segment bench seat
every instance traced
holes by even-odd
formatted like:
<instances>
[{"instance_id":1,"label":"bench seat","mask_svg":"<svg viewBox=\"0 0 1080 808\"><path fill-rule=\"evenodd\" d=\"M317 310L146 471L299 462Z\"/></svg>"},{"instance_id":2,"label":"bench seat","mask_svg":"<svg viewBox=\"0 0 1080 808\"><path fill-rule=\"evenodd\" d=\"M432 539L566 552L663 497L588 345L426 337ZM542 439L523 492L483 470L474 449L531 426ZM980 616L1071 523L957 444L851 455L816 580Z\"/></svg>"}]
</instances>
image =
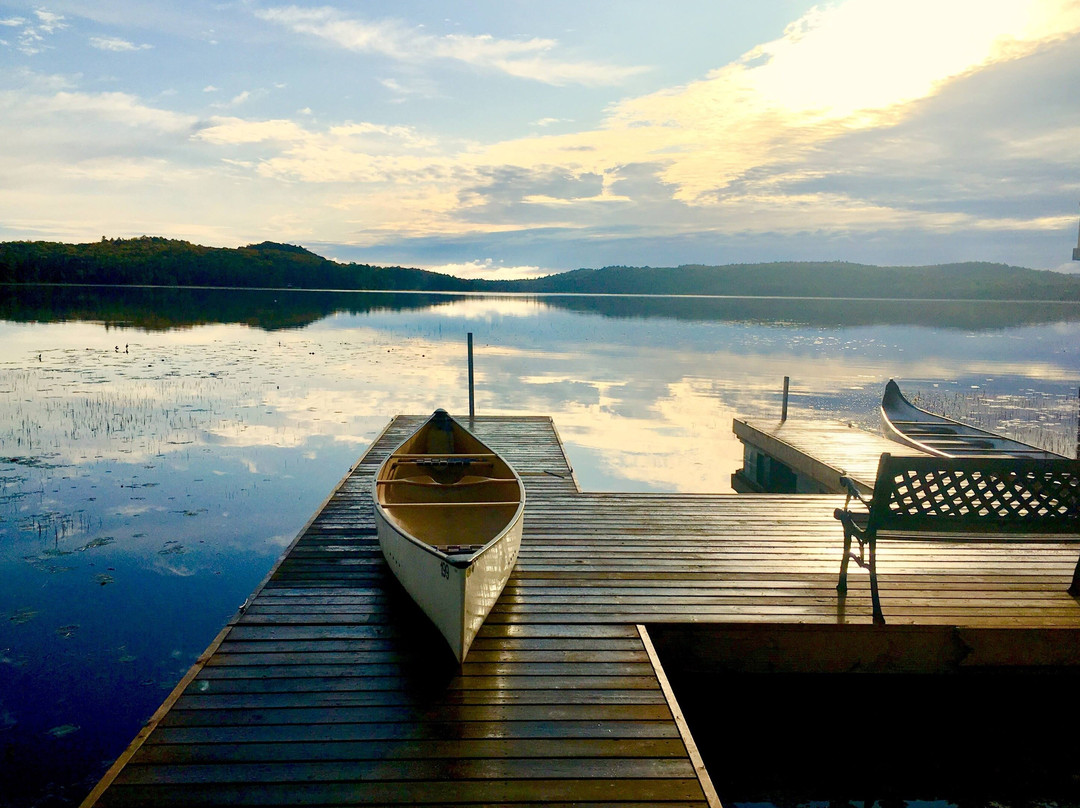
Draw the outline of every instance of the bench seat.
<instances>
[{"instance_id":1,"label":"bench seat","mask_svg":"<svg viewBox=\"0 0 1080 808\"><path fill-rule=\"evenodd\" d=\"M900 538L907 540L1017 543L1032 542L1080 542L1080 460L983 457L952 458L896 456L884 452L880 459L872 496L866 499L849 477L840 477L847 488L846 504L833 513L844 529L844 549L837 591L846 594L848 565L851 560L870 571L874 623L885 624L880 601L876 564L877 539ZM1080 563L1079 559L1068 592L1080 597ZM853 538L859 543L858 553L851 551Z\"/></svg>"}]
</instances>

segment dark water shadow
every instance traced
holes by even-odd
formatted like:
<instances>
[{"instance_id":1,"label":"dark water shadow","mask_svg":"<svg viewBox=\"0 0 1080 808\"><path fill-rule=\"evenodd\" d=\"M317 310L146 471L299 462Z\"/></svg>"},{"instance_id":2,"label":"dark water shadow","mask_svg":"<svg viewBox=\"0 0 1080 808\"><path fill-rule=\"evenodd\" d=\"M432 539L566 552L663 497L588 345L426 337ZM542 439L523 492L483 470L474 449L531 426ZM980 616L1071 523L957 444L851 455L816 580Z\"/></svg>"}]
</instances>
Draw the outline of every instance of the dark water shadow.
<instances>
[{"instance_id":1,"label":"dark water shadow","mask_svg":"<svg viewBox=\"0 0 1080 808\"><path fill-rule=\"evenodd\" d=\"M195 288L36 286L0 286L0 319L16 322L51 322L90 321L118 327L131 327L147 331L165 331L211 324L243 324L269 331L304 327L335 314L365 314L384 311L395 312L426 308L447 301L446 296L384 292L360 293L287 290L246 290Z\"/></svg>"},{"instance_id":2,"label":"dark water shadow","mask_svg":"<svg viewBox=\"0 0 1080 808\"><path fill-rule=\"evenodd\" d=\"M944 627L883 629L860 625L844 627L782 626L738 626L713 632L682 626L649 627L662 663L723 805L761 803L782 806L811 803L900 805L918 800L958 805L1080 805L1080 740L1070 730L1071 702L1080 684L1080 665L1049 662L1076 657L1056 643L1073 644L1075 636L1054 639L1029 631L1031 645L1024 646L1024 637L1012 637L1004 647L1024 664L973 666L972 660L987 657L964 643L1001 642L1000 630L983 635Z\"/></svg>"},{"instance_id":3,"label":"dark water shadow","mask_svg":"<svg viewBox=\"0 0 1080 808\"><path fill-rule=\"evenodd\" d=\"M1080 743L1062 716L1080 681L1077 672L1016 671L973 674L739 674L671 676L673 687L723 804L768 802L779 806L821 801L903 804L915 800L942 800L959 805L1014 804L1076 804L1080 799ZM732 698L745 707L741 713L732 713Z\"/></svg>"}]
</instances>

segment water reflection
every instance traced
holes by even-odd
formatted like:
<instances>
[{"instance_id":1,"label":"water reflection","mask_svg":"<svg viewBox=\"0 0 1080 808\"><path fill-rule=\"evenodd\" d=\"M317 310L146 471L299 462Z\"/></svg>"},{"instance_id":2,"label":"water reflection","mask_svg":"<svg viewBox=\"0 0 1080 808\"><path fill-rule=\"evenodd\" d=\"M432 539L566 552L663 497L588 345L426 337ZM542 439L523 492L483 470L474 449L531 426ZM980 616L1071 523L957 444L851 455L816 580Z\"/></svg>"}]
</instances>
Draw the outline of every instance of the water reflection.
<instances>
[{"instance_id":1,"label":"water reflection","mask_svg":"<svg viewBox=\"0 0 1080 808\"><path fill-rule=\"evenodd\" d=\"M552 414L583 487L589 490L725 491L742 454L730 427L733 416L779 417L782 376L793 376L791 418L836 417L871 425L884 381L895 375L909 392L960 394L976 386L989 401L1009 400L1014 421L1036 390L1040 409L1064 413L1059 430L1075 436L1075 381L1080 373L1080 306L911 305L809 301L544 298L155 289L103 294L98 290L52 288L2 293L0 333L0 616L0 791L17 804L39 802L49 794L77 803L269 568L274 559L393 413L467 410L465 334L475 333L478 413Z\"/></svg>"},{"instance_id":2,"label":"water reflection","mask_svg":"<svg viewBox=\"0 0 1080 808\"><path fill-rule=\"evenodd\" d=\"M482 319L488 316L537 316L550 308L618 319L669 319L693 322L723 322L777 326L814 326L827 328L895 325L978 331L1080 321L1080 304L1073 302L955 301L848 299L545 294L541 295L497 295L415 292L350 292L311 290L234 290L155 287L134 287L8 286L0 297L0 320L19 322L96 321L112 326L127 326L149 331L177 329L216 323L237 323L273 331L302 328L335 315L428 310L450 318Z\"/></svg>"}]
</instances>

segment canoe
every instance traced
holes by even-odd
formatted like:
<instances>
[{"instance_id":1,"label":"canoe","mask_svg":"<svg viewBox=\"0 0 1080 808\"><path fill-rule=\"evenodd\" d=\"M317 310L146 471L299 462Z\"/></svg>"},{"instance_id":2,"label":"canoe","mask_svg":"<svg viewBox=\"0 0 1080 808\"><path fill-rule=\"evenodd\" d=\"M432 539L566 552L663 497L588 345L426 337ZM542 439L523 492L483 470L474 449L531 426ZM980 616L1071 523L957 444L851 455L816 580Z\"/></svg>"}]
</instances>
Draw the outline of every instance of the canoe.
<instances>
[{"instance_id":1,"label":"canoe","mask_svg":"<svg viewBox=\"0 0 1080 808\"><path fill-rule=\"evenodd\" d=\"M518 473L500 456L440 408L386 458L376 473L374 498L377 533L383 555L398 580L444 636L459 663L463 661L479 629L498 598L516 562L520 547L525 499L524 486Z\"/></svg>"},{"instance_id":2,"label":"canoe","mask_svg":"<svg viewBox=\"0 0 1080 808\"><path fill-rule=\"evenodd\" d=\"M880 408L883 431L888 438L931 455L949 458L974 456L1025 457L1039 459L1061 459L1061 455L923 410L908 401L894 380L890 380L885 389Z\"/></svg>"}]
</instances>

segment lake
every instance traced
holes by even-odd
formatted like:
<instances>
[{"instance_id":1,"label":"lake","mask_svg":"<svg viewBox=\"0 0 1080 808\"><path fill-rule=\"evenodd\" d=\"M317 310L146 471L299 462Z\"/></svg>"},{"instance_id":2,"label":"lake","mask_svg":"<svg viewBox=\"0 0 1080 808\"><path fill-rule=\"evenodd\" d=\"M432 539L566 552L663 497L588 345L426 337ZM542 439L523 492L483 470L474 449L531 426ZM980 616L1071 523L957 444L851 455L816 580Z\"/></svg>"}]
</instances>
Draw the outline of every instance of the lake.
<instances>
[{"instance_id":1,"label":"lake","mask_svg":"<svg viewBox=\"0 0 1080 808\"><path fill-rule=\"evenodd\" d=\"M1080 351L1080 304L583 296L506 296L211 290L0 287L0 669L0 793L13 805L72 805L81 800L267 572L283 549L395 413L468 412L466 334L474 334L477 414L551 414L585 490L729 492L731 473L741 465L741 446L731 433L732 417L779 418L783 377L791 376L790 419L840 418L874 430L881 391L890 377L925 404L1071 455L1075 447Z\"/></svg>"}]
</instances>

